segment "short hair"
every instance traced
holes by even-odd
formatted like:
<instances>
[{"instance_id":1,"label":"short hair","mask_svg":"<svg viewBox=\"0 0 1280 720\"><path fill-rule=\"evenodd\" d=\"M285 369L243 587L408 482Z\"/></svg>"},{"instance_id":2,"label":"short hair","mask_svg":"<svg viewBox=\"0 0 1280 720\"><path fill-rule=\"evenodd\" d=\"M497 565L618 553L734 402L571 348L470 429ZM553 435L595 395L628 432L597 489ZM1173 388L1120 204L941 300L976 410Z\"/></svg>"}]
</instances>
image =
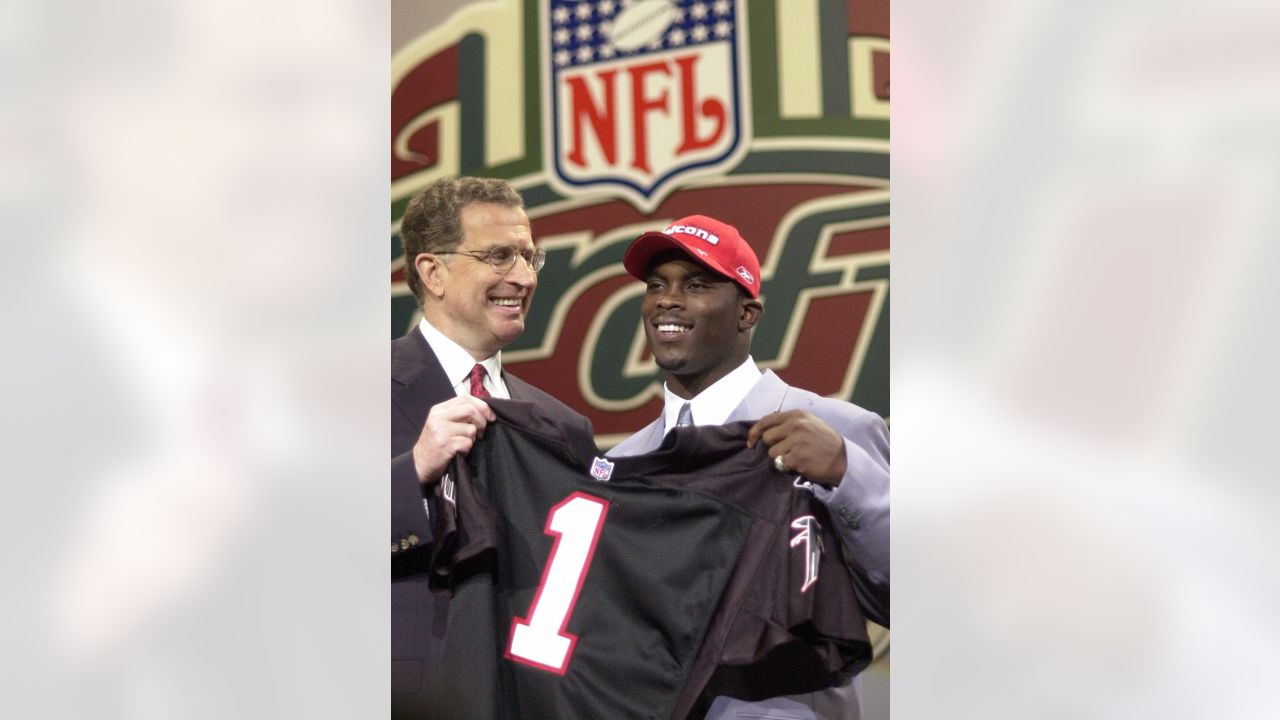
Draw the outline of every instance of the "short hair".
<instances>
[{"instance_id":1,"label":"short hair","mask_svg":"<svg viewBox=\"0 0 1280 720\"><path fill-rule=\"evenodd\" d=\"M407 284L421 305L423 301L422 284L416 270L415 259L420 253L443 252L456 249L463 241L460 220L460 211L469 203L491 203L510 208L524 208L524 203L518 192L503 179L469 177L445 178L435 181L410 200L401 221L400 234L404 251Z\"/></svg>"}]
</instances>

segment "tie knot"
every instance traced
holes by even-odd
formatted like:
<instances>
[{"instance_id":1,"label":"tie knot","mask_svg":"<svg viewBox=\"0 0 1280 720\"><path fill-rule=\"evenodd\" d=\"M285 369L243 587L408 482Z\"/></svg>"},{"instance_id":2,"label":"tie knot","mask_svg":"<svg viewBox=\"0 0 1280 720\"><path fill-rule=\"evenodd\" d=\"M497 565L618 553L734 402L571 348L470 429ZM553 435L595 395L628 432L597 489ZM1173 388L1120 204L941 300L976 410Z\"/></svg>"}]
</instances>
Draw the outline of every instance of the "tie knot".
<instances>
[{"instance_id":1,"label":"tie knot","mask_svg":"<svg viewBox=\"0 0 1280 720\"><path fill-rule=\"evenodd\" d=\"M684 427L693 425L691 410L691 403L687 402L682 405L679 411L676 423L676 427Z\"/></svg>"},{"instance_id":2,"label":"tie knot","mask_svg":"<svg viewBox=\"0 0 1280 720\"><path fill-rule=\"evenodd\" d=\"M470 384L470 395L480 398L486 398L491 395L484 386L484 379L487 375L487 371L482 364L477 363L472 369L469 376Z\"/></svg>"}]
</instances>

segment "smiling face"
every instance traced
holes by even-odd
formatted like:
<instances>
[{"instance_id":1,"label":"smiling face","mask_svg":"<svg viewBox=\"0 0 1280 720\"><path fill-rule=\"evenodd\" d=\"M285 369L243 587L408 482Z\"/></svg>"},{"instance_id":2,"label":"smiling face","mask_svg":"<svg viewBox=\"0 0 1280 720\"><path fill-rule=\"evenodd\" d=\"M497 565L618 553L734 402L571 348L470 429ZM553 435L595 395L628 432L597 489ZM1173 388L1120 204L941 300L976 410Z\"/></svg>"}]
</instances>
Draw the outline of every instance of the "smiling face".
<instances>
[{"instance_id":1,"label":"smiling face","mask_svg":"<svg viewBox=\"0 0 1280 720\"><path fill-rule=\"evenodd\" d=\"M491 356L522 334L529 305L537 284L537 276L523 259L517 258L512 268L505 273L496 272L486 260L462 254L440 254L424 253L418 256L416 263L425 291L424 315L431 324L460 345L478 360ZM520 252L534 249L530 223L524 210L490 203L470 203L461 210L462 241L454 251L466 253L480 253L504 246L511 247Z\"/></svg>"},{"instance_id":2,"label":"smiling face","mask_svg":"<svg viewBox=\"0 0 1280 720\"><path fill-rule=\"evenodd\" d=\"M666 379L671 391L685 398L692 397L743 363L750 351L750 333L762 311L761 302L742 295L736 284L696 262L682 252L665 252L655 257L650 265L641 313L649 347L657 363L666 373Z\"/></svg>"}]
</instances>

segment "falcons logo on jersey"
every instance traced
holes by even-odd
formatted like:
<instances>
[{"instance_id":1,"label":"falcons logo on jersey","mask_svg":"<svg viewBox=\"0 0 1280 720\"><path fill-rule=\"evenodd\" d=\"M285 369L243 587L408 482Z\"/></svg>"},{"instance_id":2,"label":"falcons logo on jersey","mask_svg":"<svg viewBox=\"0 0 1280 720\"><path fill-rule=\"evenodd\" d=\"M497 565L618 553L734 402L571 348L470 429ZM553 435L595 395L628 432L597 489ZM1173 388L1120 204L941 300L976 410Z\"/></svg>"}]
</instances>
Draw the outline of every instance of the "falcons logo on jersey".
<instances>
[{"instance_id":1,"label":"falcons logo on jersey","mask_svg":"<svg viewBox=\"0 0 1280 720\"><path fill-rule=\"evenodd\" d=\"M812 482L804 480L802 476L797 475L793 482L793 486L799 489L805 490L812 494L816 495Z\"/></svg>"},{"instance_id":2,"label":"falcons logo on jersey","mask_svg":"<svg viewBox=\"0 0 1280 720\"><path fill-rule=\"evenodd\" d=\"M821 526L813 515L807 515L794 519L789 526L798 532L790 539L790 547L795 548L803 543L805 555L805 575L800 591L805 592L818 580L819 566L822 549L822 540L819 534Z\"/></svg>"},{"instance_id":3,"label":"falcons logo on jersey","mask_svg":"<svg viewBox=\"0 0 1280 720\"><path fill-rule=\"evenodd\" d=\"M451 479L449 474L445 473L441 479L441 486L443 499L451 504L456 505L456 482Z\"/></svg>"}]
</instances>

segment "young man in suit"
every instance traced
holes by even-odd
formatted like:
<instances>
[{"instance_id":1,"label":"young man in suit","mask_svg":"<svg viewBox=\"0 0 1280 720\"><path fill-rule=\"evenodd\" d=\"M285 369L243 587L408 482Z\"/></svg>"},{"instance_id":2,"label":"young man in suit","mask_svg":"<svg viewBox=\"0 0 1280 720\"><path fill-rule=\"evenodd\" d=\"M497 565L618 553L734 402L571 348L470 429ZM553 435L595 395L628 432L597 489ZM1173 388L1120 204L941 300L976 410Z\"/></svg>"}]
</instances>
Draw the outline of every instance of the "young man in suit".
<instances>
[{"instance_id":1,"label":"young man in suit","mask_svg":"<svg viewBox=\"0 0 1280 720\"><path fill-rule=\"evenodd\" d=\"M420 325L391 343L392 441L391 445L392 667L392 716L398 718L423 718L431 714L431 684L441 659L448 597L429 592L430 492L456 453L467 453L495 415L481 397L512 398L536 403L569 424L578 424L591 434L590 421L554 398L503 370L500 350L521 335L545 252L536 248L521 196L502 180L463 177L437 180L409 202L401 223L408 282L424 313Z\"/></svg>"},{"instance_id":2,"label":"young man in suit","mask_svg":"<svg viewBox=\"0 0 1280 720\"><path fill-rule=\"evenodd\" d=\"M889 623L889 442L884 422L875 414L844 401L821 397L783 382L771 371L761 372L750 355L751 334L764 309L759 297L760 267L754 252L733 226L697 214L677 221L661 232L647 232L634 241L623 258L626 271L647 284L641 310L648 346L665 377L665 408L656 420L609 451L612 456L643 454L657 448L670 428L686 424L720 424L737 421L757 421L748 434L748 446L763 441L779 470L794 472L815 484L815 493L826 505L857 571L874 591L865 601L864 615L887 627ZM750 703L726 697L716 699L707 717L721 719L744 717L851 719L860 718L856 678L845 685L822 692Z\"/></svg>"}]
</instances>

